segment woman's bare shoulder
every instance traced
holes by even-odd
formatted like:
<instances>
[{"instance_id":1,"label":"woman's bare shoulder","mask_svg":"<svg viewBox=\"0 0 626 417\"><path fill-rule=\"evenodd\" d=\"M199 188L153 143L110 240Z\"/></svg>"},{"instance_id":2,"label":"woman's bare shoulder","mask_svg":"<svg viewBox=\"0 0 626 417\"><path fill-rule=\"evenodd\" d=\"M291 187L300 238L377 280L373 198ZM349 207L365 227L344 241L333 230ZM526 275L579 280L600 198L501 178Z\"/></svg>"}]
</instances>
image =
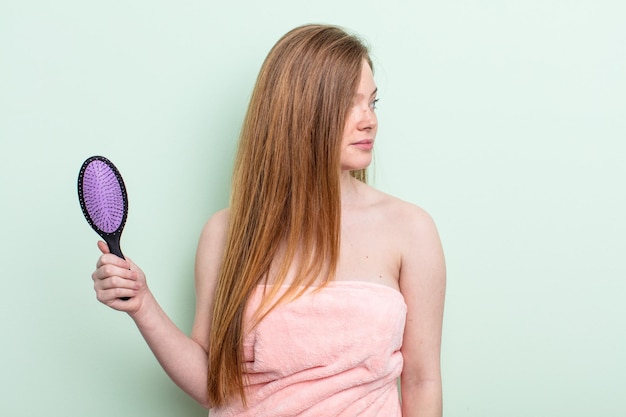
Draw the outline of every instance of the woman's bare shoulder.
<instances>
[{"instance_id":1,"label":"woman's bare shoulder","mask_svg":"<svg viewBox=\"0 0 626 417\"><path fill-rule=\"evenodd\" d=\"M215 272L219 267L223 254L228 232L229 218L229 211L227 208L218 211L211 216L205 224L200 235L197 249L196 260L196 277L204 278L206 271L210 271Z\"/></svg>"},{"instance_id":2,"label":"woman's bare shoulder","mask_svg":"<svg viewBox=\"0 0 626 417\"><path fill-rule=\"evenodd\" d=\"M213 227L217 226L221 228L227 228L228 225L230 209L227 207L221 209L216 212L211 216L210 216L205 225L205 227L208 226Z\"/></svg>"},{"instance_id":3,"label":"woman's bare shoulder","mask_svg":"<svg viewBox=\"0 0 626 417\"><path fill-rule=\"evenodd\" d=\"M405 229L409 229L429 227L434 227L434 220L428 212L420 206L384 192L370 187L374 196L375 208L391 223Z\"/></svg>"},{"instance_id":4,"label":"woman's bare shoulder","mask_svg":"<svg viewBox=\"0 0 626 417\"><path fill-rule=\"evenodd\" d=\"M224 241L228 230L229 220L229 208L224 208L214 213L205 223L200 236L201 244L203 240L215 241Z\"/></svg>"}]
</instances>

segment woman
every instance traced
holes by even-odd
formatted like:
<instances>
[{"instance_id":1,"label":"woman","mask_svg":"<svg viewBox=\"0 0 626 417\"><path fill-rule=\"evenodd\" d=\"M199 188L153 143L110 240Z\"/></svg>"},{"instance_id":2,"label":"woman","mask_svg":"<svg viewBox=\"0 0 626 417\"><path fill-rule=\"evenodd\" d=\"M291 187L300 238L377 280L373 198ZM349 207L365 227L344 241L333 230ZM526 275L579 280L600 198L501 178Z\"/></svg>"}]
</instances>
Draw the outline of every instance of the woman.
<instances>
[{"instance_id":1,"label":"woman","mask_svg":"<svg viewBox=\"0 0 626 417\"><path fill-rule=\"evenodd\" d=\"M92 276L99 301L130 315L166 372L182 389L216 416L442 416L440 346L445 285L445 264L435 224L424 210L378 191L365 184L365 168L370 164L377 130L375 83L368 51L358 39L333 26L309 25L290 30L271 50L260 71L243 126L234 174L230 207L211 216L200 237L196 260L196 315L190 339L171 322L150 293L142 269L109 253L105 243L98 242L102 255ZM396 382L400 376L401 402Z\"/></svg>"}]
</instances>

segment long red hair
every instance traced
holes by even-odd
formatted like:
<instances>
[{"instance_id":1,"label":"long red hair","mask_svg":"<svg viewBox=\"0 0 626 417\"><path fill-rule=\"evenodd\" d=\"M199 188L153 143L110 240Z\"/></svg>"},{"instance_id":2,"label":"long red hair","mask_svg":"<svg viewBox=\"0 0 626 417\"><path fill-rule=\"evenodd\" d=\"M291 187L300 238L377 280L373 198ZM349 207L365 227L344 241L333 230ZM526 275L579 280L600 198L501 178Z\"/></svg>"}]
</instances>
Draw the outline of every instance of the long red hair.
<instances>
[{"instance_id":1,"label":"long red hair","mask_svg":"<svg viewBox=\"0 0 626 417\"><path fill-rule=\"evenodd\" d=\"M333 279L339 256L340 222L340 143L348 111L358 84L363 60L371 63L367 49L359 39L336 26L308 25L294 29L282 37L269 53L260 71L243 125L233 176L228 237L216 291L210 338L208 390L210 401L217 407L237 397L245 403L245 384L242 342L244 334L243 322L247 301L256 286L266 282L272 266L271 284L259 310L266 314L277 303L297 296L312 284L321 285ZM277 294L296 258L299 269L286 293L277 298ZM364 170L352 173L356 177L365 180Z\"/></svg>"}]
</instances>

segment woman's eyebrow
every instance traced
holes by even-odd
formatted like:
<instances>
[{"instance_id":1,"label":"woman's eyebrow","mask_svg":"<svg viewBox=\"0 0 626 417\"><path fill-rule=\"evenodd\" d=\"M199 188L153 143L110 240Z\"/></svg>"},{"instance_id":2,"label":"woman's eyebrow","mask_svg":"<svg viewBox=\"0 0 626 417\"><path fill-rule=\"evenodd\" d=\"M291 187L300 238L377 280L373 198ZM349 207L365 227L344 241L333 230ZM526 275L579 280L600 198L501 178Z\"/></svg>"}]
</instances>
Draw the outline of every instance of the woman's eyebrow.
<instances>
[{"instance_id":1,"label":"woman's eyebrow","mask_svg":"<svg viewBox=\"0 0 626 417\"><path fill-rule=\"evenodd\" d=\"M378 88L375 88L371 94L370 93L370 98L376 95L378 90ZM358 92L354 94L354 97L357 98L364 97L364 94L358 93Z\"/></svg>"}]
</instances>

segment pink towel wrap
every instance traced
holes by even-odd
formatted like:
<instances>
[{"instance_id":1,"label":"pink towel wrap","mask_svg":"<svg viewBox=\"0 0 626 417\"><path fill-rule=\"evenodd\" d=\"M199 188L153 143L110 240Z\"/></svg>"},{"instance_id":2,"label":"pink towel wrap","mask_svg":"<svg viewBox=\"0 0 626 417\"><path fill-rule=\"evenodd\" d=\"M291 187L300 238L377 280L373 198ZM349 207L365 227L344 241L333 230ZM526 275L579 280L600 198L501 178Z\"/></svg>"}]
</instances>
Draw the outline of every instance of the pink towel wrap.
<instances>
[{"instance_id":1,"label":"pink towel wrap","mask_svg":"<svg viewBox=\"0 0 626 417\"><path fill-rule=\"evenodd\" d=\"M279 305L254 328L249 329L252 316L258 307L265 287L260 285L251 297L246 318L247 332L244 341L244 352L248 382L247 391L248 408L244 408L239 399L226 407L215 408L210 411L210 417L375 417L401 417L397 380L402 371L403 361L400 351L406 316L406 305L400 292L387 286L359 281L333 281L320 290L309 289L305 294L291 302Z\"/></svg>"}]
</instances>

